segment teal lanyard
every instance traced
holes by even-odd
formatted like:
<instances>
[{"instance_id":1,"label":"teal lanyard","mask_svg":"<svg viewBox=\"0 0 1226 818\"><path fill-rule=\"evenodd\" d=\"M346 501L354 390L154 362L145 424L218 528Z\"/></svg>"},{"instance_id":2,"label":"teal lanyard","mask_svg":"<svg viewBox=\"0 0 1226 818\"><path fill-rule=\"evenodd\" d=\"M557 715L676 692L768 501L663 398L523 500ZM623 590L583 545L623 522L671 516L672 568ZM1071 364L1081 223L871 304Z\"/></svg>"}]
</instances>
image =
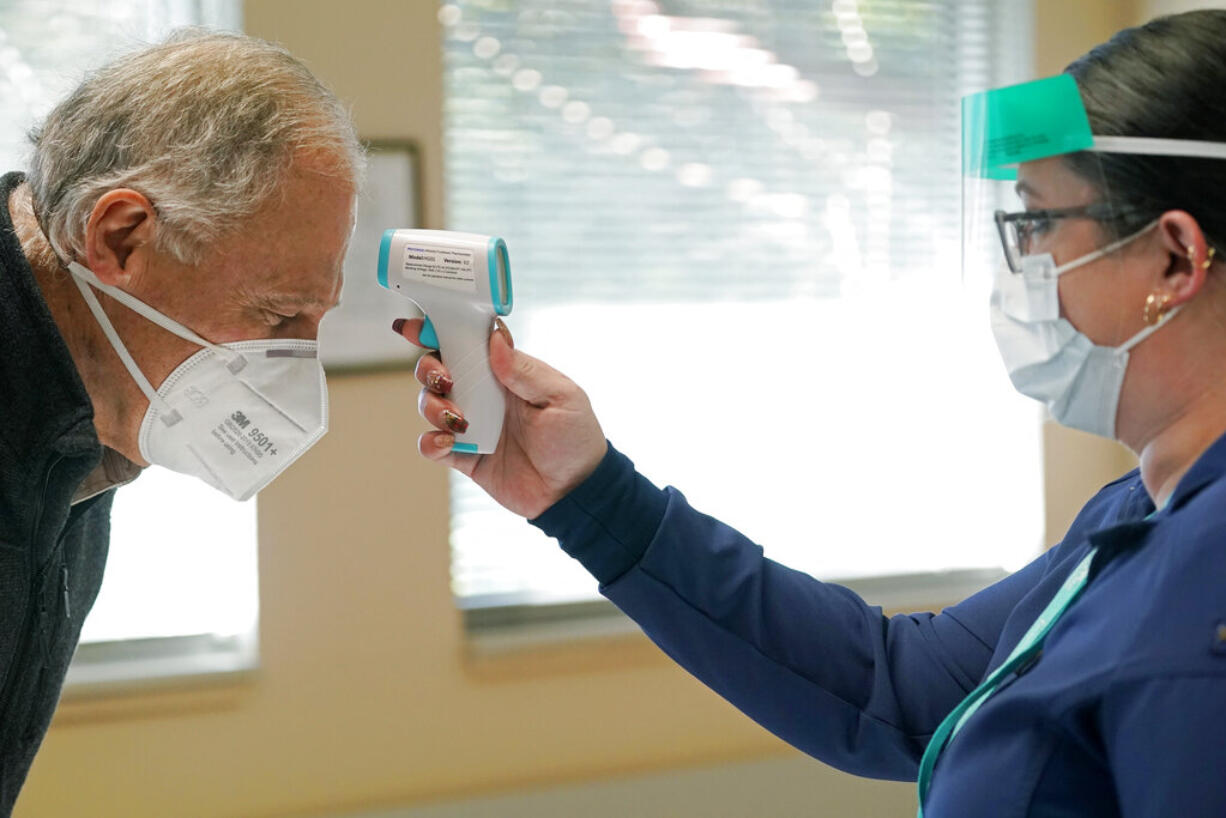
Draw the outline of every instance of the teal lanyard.
<instances>
[{"instance_id":1,"label":"teal lanyard","mask_svg":"<svg viewBox=\"0 0 1226 818\"><path fill-rule=\"evenodd\" d=\"M965 723L996 690L1004 678L1037 653L1049 631L1086 585L1089 571L1096 549L1091 549L1090 553L1076 566L1054 597L1025 634L1004 663L964 699L940 724L929 743L921 760L918 778L918 793L919 803L917 818L923 818L923 803L930 788L933 771L939 754Z\"/></svg>"}]
</instances>

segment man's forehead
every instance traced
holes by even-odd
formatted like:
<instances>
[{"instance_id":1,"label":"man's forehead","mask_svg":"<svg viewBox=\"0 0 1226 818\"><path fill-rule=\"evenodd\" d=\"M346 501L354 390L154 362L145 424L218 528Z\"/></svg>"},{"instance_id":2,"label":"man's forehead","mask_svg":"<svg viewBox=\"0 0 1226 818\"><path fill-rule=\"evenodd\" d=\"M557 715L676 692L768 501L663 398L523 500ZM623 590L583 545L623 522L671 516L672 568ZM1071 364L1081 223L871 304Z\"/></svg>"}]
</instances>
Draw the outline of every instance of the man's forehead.
<instances>
[{"instance_id":1,"label":"man's forehead","mask_svg":"<svg viewBox=\"0 0 1226 818\"><path fill-rule=\"evenodd\" d=\"M238 284L248 299L262 306L291 309L330 309L336 305L341 290L344 258L352 235L357 197L342 189L339 195L297 197L277 208L270 218L271 224L255 225L230 247L228 253L240 278Z\"/></svg>"}]
</instances>

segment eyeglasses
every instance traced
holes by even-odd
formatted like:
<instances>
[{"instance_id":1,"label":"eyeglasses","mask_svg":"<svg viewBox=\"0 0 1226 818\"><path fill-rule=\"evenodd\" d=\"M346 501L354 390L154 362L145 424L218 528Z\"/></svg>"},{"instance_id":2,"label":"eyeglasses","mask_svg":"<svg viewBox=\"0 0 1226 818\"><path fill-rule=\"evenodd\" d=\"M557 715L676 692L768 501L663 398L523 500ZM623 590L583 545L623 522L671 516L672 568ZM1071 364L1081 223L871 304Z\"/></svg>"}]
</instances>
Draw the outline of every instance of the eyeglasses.
<instances>
[{"instance_id":1,"label":"eyeglasses","mask_svg":"<svg viewBox=\"0 0 1226 818\"><path fill-rule=\"evenodd\" d=\"M1133 213L1127 210L1118 210L1105 203L1093 203L1088 205L1068 208L1031 210L1010 213L999 209L995 213L995 220L1009 268L1014 273L1022 273L1021 257L1030 254L1033 241L1051 228L1051 222L1059 219L1084 218L1102 221L1118 220Z\"/></svg>"}]
</instances>

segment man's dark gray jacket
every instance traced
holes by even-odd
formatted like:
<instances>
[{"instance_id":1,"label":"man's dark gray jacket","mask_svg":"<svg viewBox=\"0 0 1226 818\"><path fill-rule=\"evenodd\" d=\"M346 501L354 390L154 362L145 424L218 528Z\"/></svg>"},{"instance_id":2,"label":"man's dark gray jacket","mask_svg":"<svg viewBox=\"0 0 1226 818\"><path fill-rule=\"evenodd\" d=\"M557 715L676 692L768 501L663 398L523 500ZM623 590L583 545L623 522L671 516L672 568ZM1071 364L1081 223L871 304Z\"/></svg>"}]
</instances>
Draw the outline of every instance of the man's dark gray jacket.
<instances>
[{"instance_id":1,"label":"man's dark gray jacket","mask_svg":"<svg viewBox=\"0 0 1226 818\"><path fill-rule=\"evenodd\" d=\"M0 816L8 816L50 721L85 617L97 596L107 555L112 490L73 504L83 481L100 465L104 451L95 432L91 401L17 241L7 205L11 192L23 179L18 173L0 177L0 487Z\"/></svg>"}]
</instances>

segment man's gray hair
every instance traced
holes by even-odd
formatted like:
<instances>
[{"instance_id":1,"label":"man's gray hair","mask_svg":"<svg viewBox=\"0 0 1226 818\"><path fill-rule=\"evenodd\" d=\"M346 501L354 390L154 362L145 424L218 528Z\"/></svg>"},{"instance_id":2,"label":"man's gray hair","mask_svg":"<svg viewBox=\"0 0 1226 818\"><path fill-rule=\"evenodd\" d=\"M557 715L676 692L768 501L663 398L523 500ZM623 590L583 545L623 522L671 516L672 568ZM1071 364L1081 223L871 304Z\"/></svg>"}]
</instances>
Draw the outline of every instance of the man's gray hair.
<instances>
[{"instance_id":1,"label":"man's gray hair","mask_svg":"<svg viewBox=\"0 0 1226 818\"><path fill-rule=\"evenodd\" d=\"M230 233L281 191L294 157L307 156L311 170L332 174L357 187L364 169L364 155L348 111L300 62L281 47L244 35L189 29L175 33L166 42L119 58L91 74L30 134L35 150L29 175L34 211L53 248L76 257L83 256L85 231L97 200L110 189L131 188L148 197L158 214L157 246L185 263L198 263L207 247Z\"/></svg>"}]
</instances>

